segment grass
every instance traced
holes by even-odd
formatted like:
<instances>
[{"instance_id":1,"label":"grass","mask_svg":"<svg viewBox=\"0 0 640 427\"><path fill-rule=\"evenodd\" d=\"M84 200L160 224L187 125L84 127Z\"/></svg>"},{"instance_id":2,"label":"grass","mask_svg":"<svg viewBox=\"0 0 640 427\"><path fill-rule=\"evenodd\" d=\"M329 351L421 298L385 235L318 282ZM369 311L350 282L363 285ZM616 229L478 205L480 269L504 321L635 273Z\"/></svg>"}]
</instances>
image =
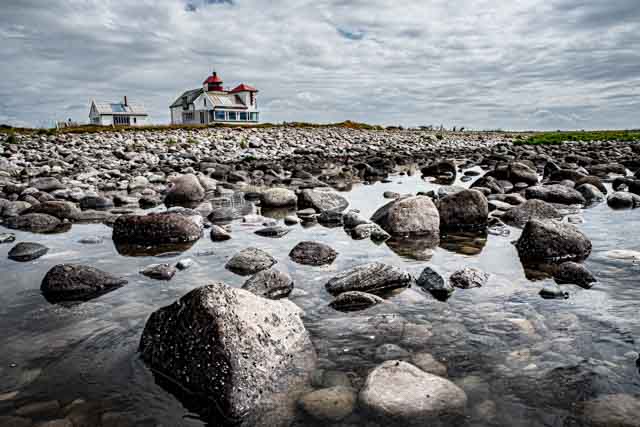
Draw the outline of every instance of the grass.
<instances>
[{"instance_id":1,"label":"grass","mask_svg":"<svg viewBox=\"0 0 640 427\"><path fill-rule=\"evenodd\" d=\"M587 141L585 142L596 141L617 141L621 142L640 141L640 130L626 130L622 131L593 131L553 132L537 133L525 139L515 141L514 145L559 145L568 142Z\"/></svg>"}]
</instances>

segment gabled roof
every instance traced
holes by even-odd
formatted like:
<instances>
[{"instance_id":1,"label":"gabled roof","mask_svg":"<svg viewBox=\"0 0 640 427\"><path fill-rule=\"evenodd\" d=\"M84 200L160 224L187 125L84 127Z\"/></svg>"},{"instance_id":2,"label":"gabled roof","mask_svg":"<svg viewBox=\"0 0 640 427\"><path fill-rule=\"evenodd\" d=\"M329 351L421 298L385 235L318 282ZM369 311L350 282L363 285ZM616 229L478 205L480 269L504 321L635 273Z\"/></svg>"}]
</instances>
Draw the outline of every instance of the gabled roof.
<instances>
[{"instance_id":1,"label":"gabled roof","mask_svg":"<svg viewBox=\"0 0 640 427\"><path fill-rule=\"evenodd\" d=\"M239 97L233 94L229 93L227 94L219 92L206 92L207 96L210 100L213 106L216 107L241 108L246 108L245 104L243 104Z\"/></svg>"},{"instance_id":2,"label":"gabled roof","mask_svg":"<svg viewBox=\"0 0 640 427\"><path fill-rule=\"evenodd\" d=\"M246 84L242 83L230 91L230 93L234 93L246 91L247 92L257 92L259 91L255 88Z\"/></svg>"},{"instance_id":3,"label":"gabled roof","mask_svg":"<svg viewBox=\"0 0 640 427\"><path fill-rule=\"evenodd\" d=\"M135 115L146 116L147 114L142 104L136 103L132 103L128 102L127 105L121 102L114 103L108 102L103 102L93 101L93 105L95 105L97 113L100 115Z\"/></svg>"},{"instance_id":4,"label":"gabled roof","mask_svg":"<svg viewBox=\"0 0 640 427\"><path fill-rule=\"evenodd\" d=\"M198 96L203 93L203 88L199 88L197 89L189 90L185 92L176 99L176 101L169 107L179 107L183 105L183 98L187 97L186 98L187 104L189 104L193 102Z\"/></svg>"}]
</instances>

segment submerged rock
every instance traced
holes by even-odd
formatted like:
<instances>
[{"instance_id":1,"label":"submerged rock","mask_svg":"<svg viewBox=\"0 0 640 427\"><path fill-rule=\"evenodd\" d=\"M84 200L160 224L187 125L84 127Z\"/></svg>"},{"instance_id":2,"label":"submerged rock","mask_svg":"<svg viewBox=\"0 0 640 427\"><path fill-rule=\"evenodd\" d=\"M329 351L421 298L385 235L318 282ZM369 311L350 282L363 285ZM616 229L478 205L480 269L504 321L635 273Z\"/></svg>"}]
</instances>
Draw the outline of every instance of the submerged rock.
<instances>
[{"instance_id":1,"label":"submerged rock","mask_svg":"<svg viewBox=\"0 0 640 427\"><path fill-rule=\"evenodd\" d=\"M554 273L554 278L558 284L574 284L587 289L593 287L597 280L589 270L584 265L569 261L560 264Z\"/></svg>"},{"instance_id":2,"label":"submerged rock","mask_svg":"<svg viewBox=\"0 0 640 427\"><path fill-rule=\"evenodd\" d=\"M151 245L171 243L184 243L193 242L199 239L202 233L202 227L194 220L188 216L177 212L162 213L142 215L127 215L118 217L113 226L113 240L119 242L133 243L147 245Z\"/></svg>"},{"instance_id":3,"label":"submerged rock","mask_svg":"<svg viewBox=\"0 0 640 427\"><path fill-rule=\"evenodd\" d=\"M591 254L592 245L588 238L579 229L573 225L553 220L539 220L533 219L526 224L520 237L516 244L517 249L521 259L526 262L555 262L563 260L582 260L587 258Z\"/></svg>"},{"instance_id":4,"label":"submerged rock","mask_svg":"<svg viewBox=\"0 0 640 427\"><path fill-rule=\"evenodd\" d=\"M353 412L357 400L357 396L355 392L351 387L339 386L316 390L301 397L298 402L299 407L314 418L320 421L337 422L347 417Z\"/></svg>"},{"instance_id":5,"label":"submerged rock","mask_svg":"<svg viewBox=\"0 0 640 427\"><path fill-rule=\"evenodd\" d=\"M591 427L636 427L640 426L640 420L637 418L640 413L640 398L627 394L608 394L594 399L579 403L579 413L581 418Z\"/></svg>"},{"instance_id":6,"label":"submerged rock","mask_svg":"<svg viewBox=\"0 0 640 427\"><path fill-rule=\"evenodd\" d=\"M488 203L486 197L480 192L476 190L465 190L448 195L440 200L438 205L438 209L440 217L440 228L448 230L471 230L484 228L487 226L488 212Z\"/></svg>"},{"instance_id":7,"label":"submerged rock","mask_svg":"<svg viewBox=\"0 0 640 427\"><path fill-rule=\"evenodd\" d=\"M235 255L228 261L225 267L229 270L237 274L244 276L254 274L262 270L266 270L278 262L269 253L257 248L246 248Z\"/></svg>"},{"instance_id":8,"label":"submerged rock","mask_svg":"<svg viewBox=\"0 0 640 427\"><path fill-rule=\"evenodd\" d=\"M410 274L402 271L399 268L378 262L374 262L357 266L339 274L328 281L325 286L326 290L333 295L338 295L344 292L353 291L358 291L376 294L382 294L397 289L410 287L414 280Z\"/></svg>"},{"instance_id":9,"label":"submerged rock","mask_svg":"<svg viewBox=\"0 0 640 427\"><path fill-rule=\"evenodd\" d=\"M304 241L299 243L290 251L289 255L292 260L299 264L317 266L331 264L338 257L338 252L326 244L310 241Z\"/></svg>"},{"instance_id":10,"label":"submerged rock","mask_svg":"<svg viewBox=\"0 0 640 427\"><path fill-rule=\"evenodd\" d=\"M271 226L260 229L254 232L258 235L265 237L278 238L282 237L289 233L291 230L290 228L280 225L274 225L276 226Z\"/></svg>"},{"instance_id":11,"label":"submerged rock","mask_svg":"<svg viewBox=\"0 0 640 427\"><path fill-rule=\"evenodd\" d=\"M207 418L216 425L224 422L246 425L287 425L291 418L289 403L281 401L287 393L295 395L295 383L309 378L315 362L315 357L308 334L299 316L301 311L289 300L273 301L259 297L245 290L232 288L222 283L215 283L191 291L174 303L155 312L149 318L142 334L139 348L142 359L152 368L191 392L203 397L211 412ZM267 416L282 418L279 422L263 417L263 411L267 411Z\"/></svg>"},{"instance_id":12,"label":"submerged rock","mask_svg":"<svg viewBox=\"0 0 640 427\"><path fill-rule=\"evenodd\" d=\"M500 218L504 223L515 226L522 227L531 219L560 219L562 216L558 210L552 205L544 201L543 200L533 200L529 200L517 206L508 209Z\"/></svg>"},{"instance_id":13,"label":"submerged rock","mask_svg":"<svg viewBox=\"0 0 640 427\"><path fill-rule=\"evenodd\" d=\"M452 274L449 279L451 285L458 288L465 289L477 288L486 285L490 275L476 268L467 267Z\"/></svg>"},{"instance_id":14,"label":"submerged rock","mask_svg":"<svg viewBox=\"0 0 640 427\"><path fill-rule=\"evenodd\" d=\"M21 242L17 244L9 251L8 256L9 259L20 262L25 262L33 260L39 258L47 253L49 249L45 246L41 244L37 243L27 242Z\"/></svg>"},{"instance_id":15,"label":"submerged rock","mask_svg":"<svg viewBox=\"0 0 640 427\"><path fill-rule=\"evenodd\" d=\"M294 287L294 283L291 277L287 274L272 268L263 270L250 277L243 285L242 288L256 295L266 298L275 300L286 297L291 293Z\"/></svg>"},{"instance_id":16,"label":"submerged rock","mask_svg":"<svg viewBox=\"0 0 640 427\"><path fill-rule=\"evenodd\" d=\"M392 235L404 235L409 234L438 236L440 228L440 216L436 207L430 198L425 196L415 196L392 201L378 209L370 219L377 223L386 231Z\"/></svg>"},{"instance_id":17,"label":"submerged rock","mask_svg":"<svg viewBox=\"0 0 640 427\"><path fill-rule=\"evenodd\" d=\"M345 312L350 311L359 311L384 302L383 299L375 295L369 293L356 291L348 291L339 294L329 305L332 308L336 310Z\"/></svg>"},{"instance_id":18,"label":"submerged rock","mask_svg":"<svg viewBox=\"0 0 640 427\"><path fill-rule=\"evenodd\" d=\"M368 376L364 386L360 392L359 399L360 406L366 411L373 415L393 424L408 425L431 425L430 421L438 421L445 425L449 417L457 417L464 414L467 398L463 390L449 380L434 375L423 371L407 362L389 360L374 369Z\"/></svg>"},{"instance_id":19,"label":"submerged rock","mask_svg":"<svg viewBox=\"0 0 640 427\"><path fill-rule=\"evenodd\" d=\"M52 302L87 300L98 296L122 286L128 281L95 268L87 266L74 264L61 264L55 266L48 271L41 284L41 290L46 299Z\"/></svg>"}]
</instances>

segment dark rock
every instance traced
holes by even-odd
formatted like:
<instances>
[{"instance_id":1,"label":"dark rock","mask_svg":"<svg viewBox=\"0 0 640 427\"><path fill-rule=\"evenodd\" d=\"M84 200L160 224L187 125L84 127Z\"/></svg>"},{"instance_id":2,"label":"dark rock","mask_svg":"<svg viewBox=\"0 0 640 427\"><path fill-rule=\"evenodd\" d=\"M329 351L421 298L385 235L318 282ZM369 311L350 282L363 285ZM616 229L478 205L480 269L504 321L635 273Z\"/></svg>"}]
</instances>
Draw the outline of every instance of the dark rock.
<instances>
[{"instance_id":1,"label":"dark rock","mask_svg":"<svg viewBox=\"0 0 640 427\"><path fill-rule=\"evenodd\" d=\"M558 210L550 204L541 200L529 200L508 210L500 217L503 222L514 226L523 227L530 219L560 219L562 216Z\"/></svg>"},{"instance_id":2,"label":"dark rock","mask_svg":"<svg viewBox=\"0 0 640 427\"><path fill-rule=\"evenodd\" d=\"M536 199L545 201L550 203L567 204L585 204L585 199L577 190L558 184L551 184L553 185L536 186L527 188L525 191L525 197L528 199Z\"/></svg>"},{"instance_id":3,"label":"dark rock","mask_svg":"<svg viewBox=\"0 0 640 427\"><path fill-rule=\"evenodd\" d=\"M418 286L419 286L426 291L430 292L435 298L442 301L448 299L455 289L450 283L445 282L444 278L430 267L425 267L416 282Z\"/></svg>"},{"instance_id":4,"label":"dark rock","mask_svg":"<svg viewBox=\"0 0 640 427\"><path fill-rule=\"evenodd\" d=\"M576 191L577 191L583 196L587 203L592 203L590 204L601 202L605 200L605 196L598 188L590 184L586 183L576 187Z\"/></svg>"},{"instance_id":5,"label":"dark rock","mask_svg":"<svg viewBox=\"0 0 640 427\"><path fill-rule=\"evenodd\" d=\"M39 258L47 253L49 249L45 246L38 243L24 242L20 242L11 249L8 254L8 258L15 261L24 262L30 261Z\"/></svg>"},{"instance_id":6,"label":"dark rock","mask_svg":"<svg viewBox=\"0 0 640 427\"><path fill-rule=\"evenodd\" d=\"M343 216L342 212L334 211L323 211L318 215L317 219L320 224L331 226L341 226L343 223Z\"/></svg>"},{"instance_id":7,"label":"dark rock","mask_svg":"<svg viewBox=\"0 0 640 427\"><path fill-rule=\"evenodd\" d=\"M375 262L357 266L335 276L326 283L325 287L328 292L334 295L350 291L358 291L376 294L383 294L392 290L410 287L415 279L408 273L401 271L399 268L381 263Z\"/></svg>"},{"instance_id":8,"label":"dark rock","mask_svg":"<svg viewBox=\"0 0 640 427\"><path fill-rule=\"evenodd\" d=\"M352 210L343 215L343 223L345 228L349 229L354 228L359 225L364 224L370 223L370 221L362 216L359 212Z\"/></svg>"},{"instance_id":9,"label":"dark rock","mask_svg":"<svg viewBox=\"0 0 640 427\"><path fill-rule=\"evenodd\" d=\"M116 277L110 274L92 267L74 264L61 264L55 266L48 271L43 280L41 286L41 291L47 300L53 302L87 300L98 296L122 286L128 282L125 279Z\"/></svg>"},{"instance_id":10,"label":"dark rock","mask_svg":"<svg viewBox=\"0 0 640 427\"><path fill-rule=\"evenodd\" d=\"M376 242L382 242L392 237L378 225L374 223L367 223L365 224L361 224L352 229L350 232L351 237L356 240L360 240L364 239L369 238Z\"/></svg>"},{"instance_id":11,"label":"dark rock","mask_svg":"<svg viewBox=\"0 0 640 427\"><path fill-rule=\"evenodd\" d=\"M232 238L231 234L226 230L218 225L214 224L211 225L210 236L212 241L224 241L228 240Z\"/></svg>"},{"instance_id":12,"label":"dark rock","mask_svg":"<svg viewBox=\"0 0 640 427\"><path fill-rule=\"evenodd\" d=\"M8 218L5 223L8 228L39 233L45 233L54 232L60 230L63 223L57 218L50 215L38 213L31 213Z\"/></svg>"},{"instance_id":13,"label":"dark rock","mask_svg":"<svg viewBox=\"0 0 640 427\"><path fill-rule=\"evenodd\" d=\"M291 229L281 225L274 225L276 226L271 226L260 229L254 232L258 235L265 237L278 238L282 237L289 233Z\"/></svg>"},{"instance_id":14,"label":"dark rock","mask_svg":"<svg viewBox=\"0 0 640 427\"><path fill-rule=\"evenodd\" d=\"M131 215L121 216L117 218L113 226L113 241L122 242L150 245L172 243L184 243L193 242L199 239L202 233L202 227L193 219L188 216L175 212L168 212L166 213L156 213L145 215Z\"/></svg>"},{"instance_id":15,"label":"dark rock","mask_svg":"<svg viewBox=\"0 0 640 427\"><path fill-rule=\"evenodd\" d=\"M528 166L522 163L518 162L513 162L509 164L507 171L507 179L512 183L518 183L522 182L531 185L536 185L539 179L536 171Z\"/></svg>"},{"instance_id":16,"label":"dark rock","mask_svg":"<svg viewBox=\"0 0 640 427\"><path fill-rule=\"evenodd\" d=\"M335 387L319 389L304 395L298 400L298 406L305 412L317 420L331 423L339 421L351 415L356 406L357 396L353 388L342 386L335 386Z\"/></svg>"},{"instance_id":17,"label":"dark rock","mask_svg":"<svg viewBox=\"0 0 640 427\"><path fill-rule=\"evenodd\" d=\"M31 179L30 186L35 188L40 191L47 192L51 192L56 190L65 188L60 182L57 178L51 177L43 177L39 178Z\"/></svg>"},{"instance_id":18,"label":"dark rock","mask_svg":"<svg viewBox=\"0 0 640 427\"><path fill-rule=\"evenodd\" d=\"M271 255L266 252L256 248L246 248L234 255L227 263L225 267L230 271L243 276L252 275L273 266L277 261Z\"/></svg>"},{"instance_id":19,"label":"dark rock","mask_svg":"<svg viewBox=\"0 0 640 427\"><path fill-rule=\"evenodd\" d=\"M457 271L450 276L449 281L451 286L463 289L470 289L485 286L489 278L490 275L476 268L464 268L464 269Z\"/></svg>"},{"instance_id":20,"label":"dark rock","mask_svg":"<svg viewBox=\"0 0 640 427\"><path fill-rule=\"evenodd\" d=\"M560 182L558 181L568 180L576 182L583 178L587 176L586 173L580 172L575 170L565 169L561 169L556 171L555 171L548 176L548 181L555 181Z\"/></svg>"},{"instance_id":21,"label":"dark rock","mask_svg":"<svg viewBox=\"0 0 640 427\"><path fill-rule=\"evenodd\" d=\"M61 220L67 219L74 220L80 212L80 210L74 203L66 201L47 201L34 206L23 212L26 214L34 213L51 215Z\"/></svg>"},{"instance_id":22,"label":"dark rock","mask_svg":"<svg viewBox=\"0 0 640 427\"><path fill-rule=\"evenodd\" d=\"M476 190L464 190L453 194L449 195L441 199L438 205L440 220L440 228L446 230L473 230L485 228L487 226L488 212L488 203L486 197L480 192Z\"/></svg>"},{"instance_id":23,"label":"dark rock","mask_svg":"<svg viewBox=\"0 0 640 427\"><path fill-rule=\"evenodd\" d=\"M302 208L312 208L317 212L331 211L340 212L344 211L348 206L348 202L344 197L334 192L308 189L304 189L300 194L298 200L298 205Z\"/></svg>"},{"instance_id":24,"label":"dark rock","mask_svg":"<svg viewBox=\"0 0 640 427\"><path fill-rule=\"evenodd\" d=\"M560 264L554 273L554 278L558 284L574 284L587 289L593 287L597 280L589 270L584 265L573 262L565 262Z\"/></svg>"},{"instance_id":25,"label":"dark rock","mask_svg":"<svg viewBox=\"0 0 640 427\"><path fill-rule=\"evenodd\" d=\"M576 189L585 184L589 184L595 187L602 193L606 195L608 191L601 179L595 176L587 176L579 179L575 182Z\"/></svg>"},{"instance_id":26,"label":"dark rock","mask_svg":"<svg viewBox=\"0 0 640 427\"><path fill-rule=\"evenodd\" d=\"M556 283L552 282L545 282L545 283L539 293L542 298L549 299L565 299L569 298L568 292L563 291Z\"/></svg>"},{"instance_id":27,"label":"dark rock","mask_svg":"<svg viewBox=\"0 0 640 427\"><path fill-rule=\"evenodd\" d=\"M153 264L146 267L140 272L143 275L153 279L167 281L172 279L176 272L176 267L165 263L159 264Z\"/></svg>"},{"instance_id":28,"label":"dark rock","mask_svg":"<svg viewBox=\"0 0 640 427\"><path fill-rule=\"evenodd\" d=\"M299 243L290 251L289 256L292 260L299 264L317 266L331 264L337 258L338 254L334 249L327 245L322 243L310 241L303 241Z\"/></svg>"},{"instance_id":29,"label":"dark rock","mask_svg":"<svg viewBox=\"0 0 640 427\"><path fill-rule=\"evenodd\" d=\"M489 189L491 194L501 194L506 193L504 189L500 184L494 177L485 175L474 182L471 186L471 188L481 191L480 188L485 188Z\"/></svg>"},{"instance_id":30,"label":"dark rock","mask_svg":"<svg viewBox=\"0 0 640 427\"><path fill-rule=\"evenodd\" d=\"M631 209L635 208L640 207L640 196L632 193L620 191L616 191L607 197L607 203L611 208L616 209Z\"/></svg>"},{"instance_id":31,"label":"dark rock","mask_svg":"<svg viewBox=\"0 0 640 427\"><path fill-rule=\"evenodd\" d=\"M80 208L84 210L91 209L95 209L99 210L104 209L109 209L114 207L114 204L112 200L105 197L97 196L86 196L80 200L79 204Z\"/></svg>"},{"instance_id":32,"label":"dark rock","mask_svg":"<svg viewBox=\"0 0 640 427\"><path fill-rule=\"evenodd\" d=\"M329 305L332 308L336 310L346 312L363 310L375 305L382 303L384 300L377 296L369 293L356 291L348 291L339 294Z\"/></svg>"},{"instance_id":33,"label":"dark rock","mask_svg":"<svg viewBox=\"0 0 640 427\"><path fill-rule=\"evenodd\" d=\"M516 244L521 260L528 262L532 261L537 262L555 262L563 260L579 260L586 259L591 253L592 246L589 240L578 228L573 225L553 220L540 220L532 219L526 224L520 237Z\"/></svg>"},{"instance_id":34,"label":"dark rock","mask_svg":"<svg viewBox=\"0 0 640 427\"><path fill-rule=\"evenodd\" d=\"M414 196L393 201L383 206L376 211L370 219L375 222L391 235L423 235L438 236L440 228L440 216L438 211L431 199L425 196Z\"/></svg>"},{"instance_id":35,"label":"dark rock","mask_svg":"<svg viewBox=\"0 0 640 427\"><path fill-rule=\"evenodd\" d=\"M451 181L455 180L457 173L457 169L455 165L452 161L440 161L421 168L421 172L423 176L435 177L448 176Z\"/></svg>"},{"instance_id":36,"label":"dark rock","mask_svg":"<svg viewBox=\"0 0 640 427\"><path fill-rule=\"evenodd\" d=\"M259 272L248 279L241 288L264 298L273 299L278 299L286 297L290 294L294 287L293 279L287 274L272 268Z\"/></svg>"}]
</instances>

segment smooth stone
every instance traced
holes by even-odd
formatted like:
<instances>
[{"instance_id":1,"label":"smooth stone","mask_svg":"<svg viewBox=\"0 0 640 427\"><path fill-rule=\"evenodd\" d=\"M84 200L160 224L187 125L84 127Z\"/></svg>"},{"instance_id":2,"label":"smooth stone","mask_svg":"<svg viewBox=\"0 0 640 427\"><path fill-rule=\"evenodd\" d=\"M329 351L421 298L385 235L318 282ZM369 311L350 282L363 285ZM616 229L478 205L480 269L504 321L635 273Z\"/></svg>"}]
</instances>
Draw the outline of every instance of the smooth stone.
<instances>
[{"instance_id":1,"label":"smooth stone","mask_svg":"<svg viewBox=\"0 0 640 427\"><path fill-rule=\"evenodd\" d=\"M287 215L284 219L284 223L287 225L295 225L299 223L300 221L300 219L295 216L291 215Z\"/></svg>"},{"instance_id":2,"label":"smooth stone","mask_svg":"<svg viewBox=\"0 0 640 427\"><path fill-rule=\"evenodd\" d=\"M15 241L17 239L16 238L15 234L11 233L0 233L0 244L7 243L11 243Z\"/></svg>"},{"instance_id":3,"label":"smooth stone","mask_svg":"<svg viewBox=\"0 0 640 427\"><path fill-rule=\"evenodd\" d=\"M304 265L319 266L330 264L337 258L338 252L326 244L310 241L301 241L290 251L289 256L294 262Z\"/></svg>"},{"instance_id":4,"label":"smooth stone","mask_svg":"<svg viewBox=\"0 0 640 427\"><path fill-rule=\"evenodd\" d=\"M177 262L176 267L179 270L185 270L191 267L195 264L194 260L190 258L184 258L186 259L182 259Z\"/></svg>"},{"instance_id":5,"label":"smooth stone","mask_svg":"<svg viewBox=\"0 0 640 427\"><path fill-rule=\"evenodd\" d=\"M432 354L428 353L420 352L422 353L414 353L411 358L411 363L426 372L435 375L442 377L447 377L447 366L435 359Z\"/></svg>"},{"instance_id":6,"label":"smooth stone","mask_svg":"<svg viewBox=\"0 0 640 427\"><path fill-rule=\"evenodd\" d=\"M440 224L440 215L437 208L429 197L423 196L416 196L395 200L381 207L372 215L371 220L379 225L387 232L392 235L405 235L409 234L420 235L439 236Z\"/></svg>"},{"instance_id":7,"label":"smooth stone","mask_svg":"<svg viewBox=\"0 0 640 427\"><path fill-rule=\"evenodd\" d=\"M279 238L284 236L289 233L291 229L284 226L278 225L267 227L255 231L255 234L265 237L275 238Z\"/></svg>"},{"instance_id":8,"label":"smooth stone","mask_svg":"<svg viewBox=\"0 0 640 427\"><path fill-rule=\"evenodd\" d=\"M320 389L301 396L298 402L299 407L314 418L321 421L337 422L351 415L355 407L357 400L357 396L355 392L351 387L335 386L335 387Z\"/></svg>"},{"instance_id":9,"label":"smooth stone","mask_svg":"<svg viewBox=\"0 0 640 427\"><path fill-rule=\"evenodd\" d=\"M448 230L456 230L479 229L487 227L488 217L488 202L483 193L473 189L469 190L465 189L456 193L448 195L440 200L438 204L438 209L440 217L440 228Z\"/></svg>"},{"instance_id":10,"label":"smooth stone","mask_svg":"<svg viewBox=\"0 0 640 427\"><path fill-rule=\"evenodd\" d=\"M225 265L226 269L242 276L252 275L260 271L268 269L278 262L268 253L260 249L251 247L242 250L233 256Z\"/></svg>"},{"instance_id":11,"label":"smooth stone","mask_svg":"<svg viewBox=\"0 0 640 427\"><path fill-rule=\"evenodd\" d=\"M563 260L581 260L585 259L590 255L592 248L592 244L585 234L572 224L564 223L554 220L541 220L531 219L525 226L521 235L516 244L520 259L526 262L530 261L545 262L555 262Z\"/></svg>"},{"instance_id":12,"label":"smooth stone","mask_svg":"<svg viewBox=\"0 0 640 427\"><path fill-rule=\"evenodd\" d=\"M348 291L339 294L329 305L333 309L344 312L349 311L357 311L365 309L384 302L383 299L375 295L369 293L356 291Z\"/></svg>"},{"instance_id":13,"label":"smooth stone","mask_svg":"<svg viewBox=\"0 0 640 427\"><path fill-rule=\"evenodd\" d=\"M167 281L172 279L176 272L176 267L165 263L159 264L152 264L144 268L140 273L143 275L153 279Z\"/></svg>"},{"instance_id":14,"label":"smooth stone","mask_svg":"<svg viewBox=\"0 0 640 427\"><path fill-rule=\"evenodd\" d=\"M567 299L569 296L568 292L563 291L556 283L550 282L546 282L543 286L539 293L542 298L549 299Z\"/></svg>"},{"instance_id":15,"label":"smooth stone","mask_svg":"<svg viewBox=\"0 0 640 427\"><path fill-rule=\"evenodd\" d=\"M273 208L292 206L296 205L298 198L296 194L291 190L284 188L271 188L261 193L261 200L262 206L269 207L275 207Z\"/></svg>"},{"instance_id":16,"label":"smooth stone","mask_svg":"<svg viewBox=\"0 0 640 427\"><path fill-rule=\"evenodd\" d=\"M344 197L335 192L331 191L316 190L310 189L305 189L300 194L298 198L298 205L303 208L313 208L315 211L320 213L326 211L342 212L348 207L349 203Z\"/></svg>"},{"instance_id":17,"label":"smooth stone","mask_svg":"<svg viewBox=\"0 0 640 427\"><path fill-rule=\"evenodd\" d=\"M81 238L78 242L82 244L102 244L104 240L104 238L100 236L88 236L90 237L85 237Z\"/></svg>"},{"instance_id":18,"label":"smooth stone","mask_svg":"<svg viewBox=\"0 0 640 427\"><path fill-rule=\"evenodd\" d=\"M172 206L186 204L190 204L202 201L205 196L205 190L202 186L197 176L193 174L185 174L173 179L172 181L172 185L166 195L164 202L167 206Z\"/></svg>"},{"instance_id":19,"label":"smooth stone","mask_svg":"<svg viewBox=\"0 0 640 427\"><path fill-rule=\"evenodd\" d=\"M259 296L270 299L278 299L286 297L292 292L294 285L292 278L287 274L275 269L272 268L260 271L251 277L243 284L242 288Z\"/></svg>"},{"instance_id":20,"label":"smooth stone","mask_svg":"<svg viewBox=\"0 0 640 427\"><path fill-rule=\"evenodd\" d=\"M60 264L51 268L44 277L41 284L41 290L46 299L53 302L87 300L98 296L127 284L127 280L115 276L95 268L87 266L75 264Z\"/></svg>"},{"instance_id":21,"label":"smooth stone","mask_svg":"<svg viewBox=\"0 0 640 427\"><path fill-rule=\"evenodd\" d=\"M411 355L408 351L397 345L392 343L386 343L388 344L383 344L376 349L375 355L375 359L380 362L391 360L408 358Z\"/></svg>"},{"instance_id":22,"label":"smooth stone","mask_svg":"<svg viewBox=\"0 0 640 427\"><path fill-rule=\"evenodd\" d=\"M210 234L211 240L215 242L230 240L232 237L230 233L226 230L220 226L215 224L211 224Z\"/></svg>"},{"instance_id":23,"label":"smooth stone","mask_svg":"<svg viewBox=\"0 0 640 427\"><path fill-rule=\"evenodd\" d=\"M368 238L371 238L373 241L380 242L390 239L391 235L381 228L378 224L374 223L367 223L358 225L351 230L351 237L356 240L360 240Z\"/></svg>"},{"instance_id":24,"label":"smooth stone","mask_svg":"<svg viewBox=\"0 0 640 427\"><path fill-rule=\"evenodd\" d=\"M374 262L354 267L335 276L325 284L326 290L333 295L338 295L344 292L353 291L360 291L375 294L379 294L398 289L410 287L414 280L412 276L396 267L378 262Z\"/></svg>"},{"instance_id":25,"label":"smooth stone","mask_svg":"<svg viewBox=\"0 0 640 427\"><path fill-rule=\"evenodd\" d=\"M593 287L597 280L589 270L584 265L573 262L564 262L558 266L553 276L558 284L574 284L587 289Z\"/></svg>"},{"instance_id":26,"label":"smooth stone","mask_svg":"<svg viewBox=\"0 0 640 427\"><path fill-rule=\"evenodd\" d=\"M117 242L151 245L174 243L187 243L197 241L200 237L202 233L202 227L201 222L203 218L198 215L189 215L176 211L163 213L158 213L143 215L131 215L121 216L117 218L113 226L113 240Z\"/></svg>"},{"instance_id":27,"label":"smooth stone","mask_svg":"<svg viewBox=\"0 0 640 427\"><path fill-rule=\"evenodd\" d=\"M39 258L47 253L49 249L45 246L38 243L26 242L20 242L11 249L8 254L8 258L14 261L22 262L26 262L34 260Z\"/></svg>"}]
</instances>

